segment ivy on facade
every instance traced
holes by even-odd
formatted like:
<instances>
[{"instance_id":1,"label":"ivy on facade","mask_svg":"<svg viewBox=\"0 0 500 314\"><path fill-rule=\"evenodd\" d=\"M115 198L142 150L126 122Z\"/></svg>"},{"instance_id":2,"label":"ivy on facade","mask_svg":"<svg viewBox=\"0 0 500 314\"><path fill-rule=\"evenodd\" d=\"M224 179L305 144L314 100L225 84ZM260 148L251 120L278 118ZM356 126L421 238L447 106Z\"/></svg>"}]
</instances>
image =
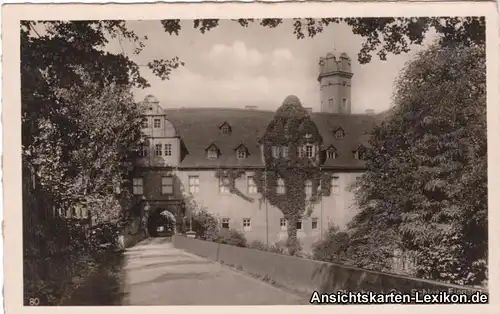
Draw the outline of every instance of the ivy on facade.
<instances>
[{"instance_id":1,"label":"ivy on facade","mask_svg":"<svg viewBox=\"0 0 500 314\"><path fill-rule=\"evenodd\" d=\"M321 201L322 195L330 195L330 175L321 170L321 154L322 138L317 127L301 104L299 99L295 96L289 96L285 100L268 126L261 140L266 168L254 170L253 178L260 196L261 203L266 201L280 210L288 222L288 238L287 245L290 254L294 254L298 251L300 246L297 236L297 224L300 219L309 217L312 213L315 204ZM215 173L218 179L224 178L230 193L236 194L247 200L254 201L236 188L236 180L242 177L245 173L241 168L231 170L220 170ZM310 193L306 193L306 185L309 181L309 189ZM304 148L310 146L309 151Z\"/></svg>"}]
</instances>

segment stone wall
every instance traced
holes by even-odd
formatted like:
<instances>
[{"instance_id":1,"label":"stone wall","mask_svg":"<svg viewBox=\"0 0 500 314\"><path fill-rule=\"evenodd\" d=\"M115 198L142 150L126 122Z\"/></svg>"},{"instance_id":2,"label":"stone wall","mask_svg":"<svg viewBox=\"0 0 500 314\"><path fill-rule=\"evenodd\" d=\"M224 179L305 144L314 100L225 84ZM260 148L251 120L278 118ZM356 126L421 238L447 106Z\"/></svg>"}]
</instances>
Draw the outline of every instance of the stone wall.
<instances>
[{"instance_id":1,"label":"stone wall","mask_svg":"<svg viewBox=\"0 0 500 314\"><path fill-rule=\"evenodd\" d=\"M175 247L211 260L230 265L249 273L269 278L280 284L297 291L310 294L315 291L322 293L332 293L338 291L361 291L384 292L395 290L400 292L425 291L455 291L461 293L471 293L477 291L487 292L483 290L402 276L393 274L378 272L295 257L263 251L221 244L175 235L172 239Z\"/></svg>"}]
</instances>

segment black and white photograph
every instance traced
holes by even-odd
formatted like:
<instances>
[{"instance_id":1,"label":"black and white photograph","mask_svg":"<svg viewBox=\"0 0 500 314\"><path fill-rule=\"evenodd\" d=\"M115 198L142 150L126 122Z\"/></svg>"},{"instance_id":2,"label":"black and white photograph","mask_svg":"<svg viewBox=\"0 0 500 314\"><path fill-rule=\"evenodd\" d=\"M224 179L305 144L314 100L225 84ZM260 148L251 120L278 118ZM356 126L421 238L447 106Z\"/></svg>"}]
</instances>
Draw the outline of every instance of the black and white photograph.
<instances>
[{"instance_id":1,"label":"black and white photograph","mask_svg":"<svg viewBox=\"0 0 500 314\"><path fill-rule=\"evenodd\" d=\"M487 19L485 15L373 16L305 16L298 11L297 16L209 18L107 19L20 19L16 33L20 47L20 113L22 181L22 226L9 231L7 242L15 236L22 249L22 298L24 306L329 305L392 304L489 304L488 193L487 70L486 45Z\"/></svg>"}]
</instances>

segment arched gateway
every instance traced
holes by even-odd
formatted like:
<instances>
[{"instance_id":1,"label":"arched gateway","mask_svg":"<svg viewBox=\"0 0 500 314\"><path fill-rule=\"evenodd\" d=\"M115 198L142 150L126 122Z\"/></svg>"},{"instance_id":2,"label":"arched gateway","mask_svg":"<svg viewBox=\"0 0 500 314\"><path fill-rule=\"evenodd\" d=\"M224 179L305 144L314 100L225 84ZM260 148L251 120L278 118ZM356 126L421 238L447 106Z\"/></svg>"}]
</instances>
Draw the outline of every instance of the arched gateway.
<instances>
[{"instance_id":1,"label":"arched gateway","mask_svg":"<svg viewBox=\"0 0 500 314\"><path fill-rule=\"evenodd\" d=\"M166 202L164 201L156 202L148 200L144 202L143 209L143 223L148 235L151 237L167 237L182 231L185 213L183 202Z\"/></svg>"}]
</instances>

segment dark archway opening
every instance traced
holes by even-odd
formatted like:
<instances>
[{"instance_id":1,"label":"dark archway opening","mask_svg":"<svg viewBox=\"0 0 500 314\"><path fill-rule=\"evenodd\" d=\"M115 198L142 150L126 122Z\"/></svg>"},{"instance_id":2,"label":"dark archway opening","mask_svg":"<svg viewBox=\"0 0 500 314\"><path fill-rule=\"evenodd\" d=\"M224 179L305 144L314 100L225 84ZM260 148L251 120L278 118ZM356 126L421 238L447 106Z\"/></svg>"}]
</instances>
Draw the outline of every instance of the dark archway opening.
<instances>
[{"instance_id":1,"label":"dark archway opening","mask_svg":"<svg viewBox=\"0 0 500 314\"><path fill-rule=\"evenodd\" d=\"M158 209L151 214L148 220L147 226L150 237L168 237L172 236L175 232L176 226L176 219L174 215L169 211L165 209Z\"/></svg>"}]
</instances>

